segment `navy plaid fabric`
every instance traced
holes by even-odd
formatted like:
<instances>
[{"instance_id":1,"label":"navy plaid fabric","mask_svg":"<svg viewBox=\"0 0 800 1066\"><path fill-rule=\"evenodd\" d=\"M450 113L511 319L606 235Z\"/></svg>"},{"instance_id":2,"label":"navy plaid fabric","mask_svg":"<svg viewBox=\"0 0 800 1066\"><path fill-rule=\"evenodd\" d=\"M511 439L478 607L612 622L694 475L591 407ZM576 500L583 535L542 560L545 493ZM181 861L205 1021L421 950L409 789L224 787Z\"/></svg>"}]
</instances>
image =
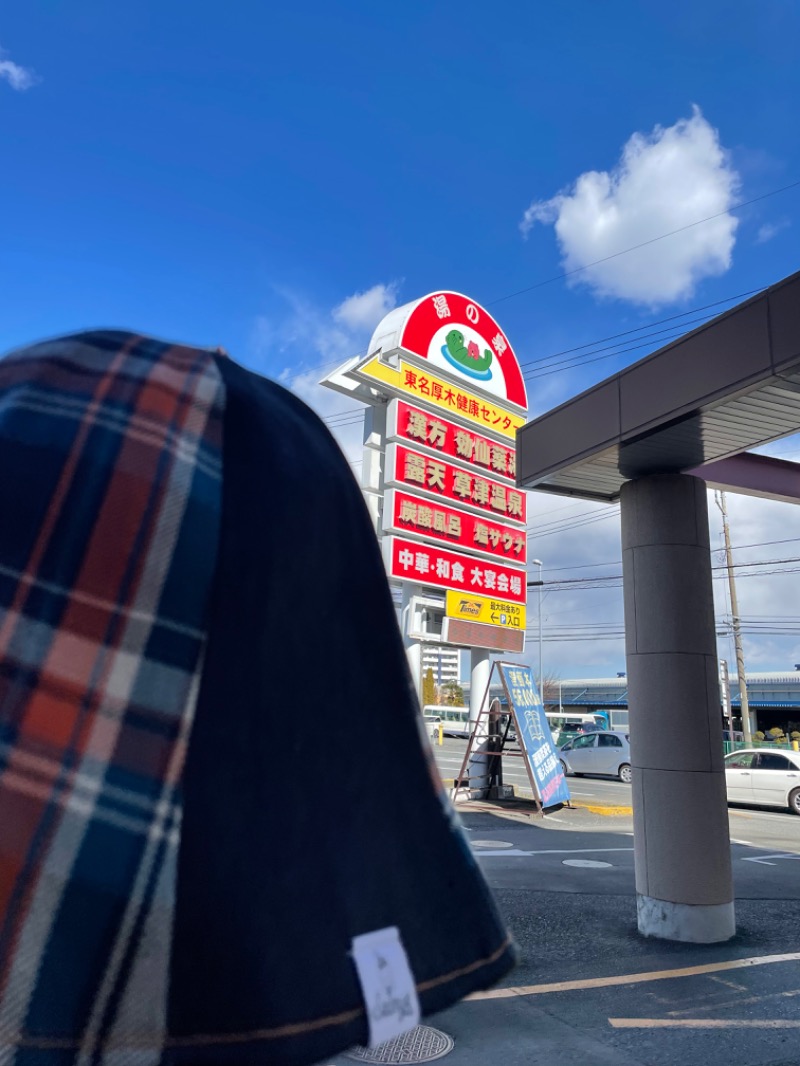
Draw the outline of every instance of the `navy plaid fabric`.
<instances>
[{"instance_id":1,"label":"navy plaid fabric","mask_svg":"<svg viewBox=\"0 0 800 1066\"><path fill-rule=\"evenodd\" d=\"M0 361L0 491L6 509L0 529L0 1066L304 1066L367 1041L367 1017L351 953L353 937L391 926L400 930L425 1015L495 982L513 963L514 949L440 784L414 695L377 542L351 469L321 422L296 397L222 356L122 333L90 333L37 346Z\"/></svg>"},{"instance_id":2,"label":"navy plaid fabric","mask_svg":"<svg viewBox=\"0 0 800 1066\"><path fill-rule=\"evenodd\" d=\"M165 1038L168 976L181 808L180 783L199 685L220 518L223 385L213 355L125 334L93 333L47 343L10 355L0 362L0 494L5 504L0 530L0 1062L18 1064L101 1061L157 1062Z\"/></svg>"}]
</instances>

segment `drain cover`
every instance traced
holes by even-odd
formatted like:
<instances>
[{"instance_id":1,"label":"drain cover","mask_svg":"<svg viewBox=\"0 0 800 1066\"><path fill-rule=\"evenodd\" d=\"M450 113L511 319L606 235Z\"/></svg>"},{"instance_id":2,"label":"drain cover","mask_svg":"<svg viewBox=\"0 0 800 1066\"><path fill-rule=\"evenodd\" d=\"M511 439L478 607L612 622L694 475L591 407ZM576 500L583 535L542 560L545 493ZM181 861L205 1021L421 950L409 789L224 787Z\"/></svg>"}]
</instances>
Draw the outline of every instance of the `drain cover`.
<instances>
[{"instance_id":1,"label":"drain cover","mask_svg":"<svg viewBox=\"0 0 800 1066\"><path fill-rule=\"evenodd\" d=\"M604 861L580 859L569 859L562 861L562 864L574 867L589 868L605 868L612 867L613 864Z\"/></svg>"},{"instance_id":2,"label":"drain cover","mask_svg":"<svg viewBox=\"0 0 800 1066\"><path fill-rule=\"evenodd\" d=\"M367 1063L390 1064L410 1064L427 1062L446 1056L454 1047L454 1040L443 1032L429 1026L416 1026L415 1028L395 1039L373 1048L355 1047L346 1054L348 1058Z\"/></svg>"},{"instance_id":3,"label":"drain cover","mask_svg":"<svg viewBox=\"0 0 800 1066\"><path fill-rule=\"evenodd\" d=\"M512 848L514 847L513 843L504 841L484 840L474 840L470 841L472 848L497 849Z\"/></svg>"}]
</instances>

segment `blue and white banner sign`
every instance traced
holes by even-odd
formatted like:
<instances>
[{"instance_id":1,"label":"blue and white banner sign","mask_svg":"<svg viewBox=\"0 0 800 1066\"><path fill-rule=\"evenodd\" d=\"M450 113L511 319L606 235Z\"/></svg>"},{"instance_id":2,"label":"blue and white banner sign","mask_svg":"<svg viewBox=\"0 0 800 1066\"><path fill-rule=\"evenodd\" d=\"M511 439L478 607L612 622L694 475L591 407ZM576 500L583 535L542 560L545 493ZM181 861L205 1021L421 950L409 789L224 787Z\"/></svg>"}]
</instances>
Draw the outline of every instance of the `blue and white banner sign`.
<instances>
[{"instance_id":1,"label":"blue and white banner sign","mask_svg":"<svg viewBox=\"0 0 800 1066\"><path fill-rule=\"evenodd\" d=\"M568 802L570 798L568 786L543 708L542 702L529 667L497 663L509 703L513 711L517 726L517 737L528 764L530 774L542 806L547 807Z\"/></svg>"}]
</instances>

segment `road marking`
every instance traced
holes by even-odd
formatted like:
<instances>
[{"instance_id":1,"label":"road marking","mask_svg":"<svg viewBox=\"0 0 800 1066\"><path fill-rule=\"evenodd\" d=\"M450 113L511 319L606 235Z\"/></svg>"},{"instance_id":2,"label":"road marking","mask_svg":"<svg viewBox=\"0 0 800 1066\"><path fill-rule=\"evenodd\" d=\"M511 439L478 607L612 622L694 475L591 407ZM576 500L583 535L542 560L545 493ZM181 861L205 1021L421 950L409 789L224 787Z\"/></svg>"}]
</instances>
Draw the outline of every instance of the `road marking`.
<instances>
[{"instance_id":1,"label":"road marking","mask_svg":"<svg viewBox=\"0 0 800 1066\"><path fill-rule=\"evenodd\" d=\"M471 1000L498 999L558 992L630 985L706 974L784 962L800 962L800 952L766 956L758 956L669 970L650 971L631 974L525 986L507 987L474 993L467 998Z\"/></svg>"},{"instance_id":2,"label":"road marking","mask_svg":"<svg viewBox=\"0 0 800 1066\"><path fill-rule=\"evenodd\" d=\"M525 852L525 854L533 855L540 854L575 854L623 852L630 852L635 849L631 847L617 847L613 848L593 848L571 849L544 849L533 851Z\"/></svg>"},{"instance_id":3,"label":"road marking","mask_svg":"<svg viewBox=\"0 0 800 1066\"><path fill-rule=\"evenodd\" d=\"M729 1007L740 1008L744 1006L756 1003L765 1004L768 1000L784 998L792 998L800 995L800 989L794 989L775 993L751 996L744 998L740 995L732 999L722 1001L718 1000L706 1006L696 1005L692 1007L667 1012L668 1016L678 1017L695 1012L719 1010ZM748 991L747 986L723 981L717 977L712 976L708 979L717 982L738 991Z\"/></svg>"},{"instance_id":4,"label":"road marking","mask_svg":"<svg viewBox=\"0 0 800 1066\"><path fill-rule=\"evenodd\" d=\"M776 853L760 857L742 857L742 861L745 861L774 866L777 863L768 861L771 859L800 859L800 854L790 853Z\"/></svg>"},{"instance_id":5,"label":"road marking","mask_svg":"<svg viewBox=\"0 0 800 1066\"><path fill-rule=\"evenodd\" d=\"M613 864L605 861L584 859L568 859L562 861L562 865L580 868L612 868Z\"/></svg>"},{"instance_id":6,"label":"road marking","mask_svg":"<svg viewBox=\"0 0 800 1066\"><path fill-rule=\"evenodd\" d=\"M779 1020L775 1019L765 1020L735 1019L728 1020L718 1019L645 1019L623 1018L609 1018L609 1022L613 1028L684 1028L697 1029L704 1028L725 1029L729 1028L778 1029L793 1029L800 1028L800 1020Z\"/></svg>"},{"instance_id":7,"label":"road marking","mask_svg":"<svg viewBox=\"0 0 800 1066\"><path fill-rule=\"evenodd\" d=\"M731 838L730 838L730 842L735 844L753 847L754 846L751 841L747 841Z\"/></svg>"},{"instance_id":8,"label":"road marking","mask_svg":"<svg viewBox=\"0 0 800 1066\"><path fill-rule=\"evenodd\" d=\"M632 852L634 848L599 848L577 849L549 849L529 851L516 849L503 851L480 851L481 856L488 857L495 855L522 857L537 855L554 855L591 854L617 852Z\"/></svg>"},{"instance_id":9,"label":"road marking","mask_svg":"<svg viewBox=\"0 0 800 1066\"><path fill-rule=\"evenodd\" d=\"M523 851L517 849L505 850L485 850L481 849L477 854L479 854L481 858L494 857L524 857L533 854L533 852Z\"/></svg>"}]
</instances>

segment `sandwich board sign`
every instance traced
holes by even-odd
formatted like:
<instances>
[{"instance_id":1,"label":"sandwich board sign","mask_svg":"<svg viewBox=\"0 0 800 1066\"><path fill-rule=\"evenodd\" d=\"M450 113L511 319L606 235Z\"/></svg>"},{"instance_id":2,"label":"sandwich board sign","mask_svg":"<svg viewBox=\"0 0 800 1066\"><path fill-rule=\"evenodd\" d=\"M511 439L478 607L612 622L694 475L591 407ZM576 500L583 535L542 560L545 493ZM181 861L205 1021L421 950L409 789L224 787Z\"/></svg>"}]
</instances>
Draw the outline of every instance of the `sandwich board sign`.
<instances>
[{"instance_id":1,"label":"sandwich board sign","mask_svg":"<svg viewBox=\"0 0 800 1066\"><path fill-rule=\"evenodd\" d=\"M498 662L496 666L502 682L510 711L515 719L518 742L525 758L526 767L534 792L543 808L568 803L570 799L569 789L545 714L541 699L533 679L531 667Z\"/></svg>"}]
</instances>

